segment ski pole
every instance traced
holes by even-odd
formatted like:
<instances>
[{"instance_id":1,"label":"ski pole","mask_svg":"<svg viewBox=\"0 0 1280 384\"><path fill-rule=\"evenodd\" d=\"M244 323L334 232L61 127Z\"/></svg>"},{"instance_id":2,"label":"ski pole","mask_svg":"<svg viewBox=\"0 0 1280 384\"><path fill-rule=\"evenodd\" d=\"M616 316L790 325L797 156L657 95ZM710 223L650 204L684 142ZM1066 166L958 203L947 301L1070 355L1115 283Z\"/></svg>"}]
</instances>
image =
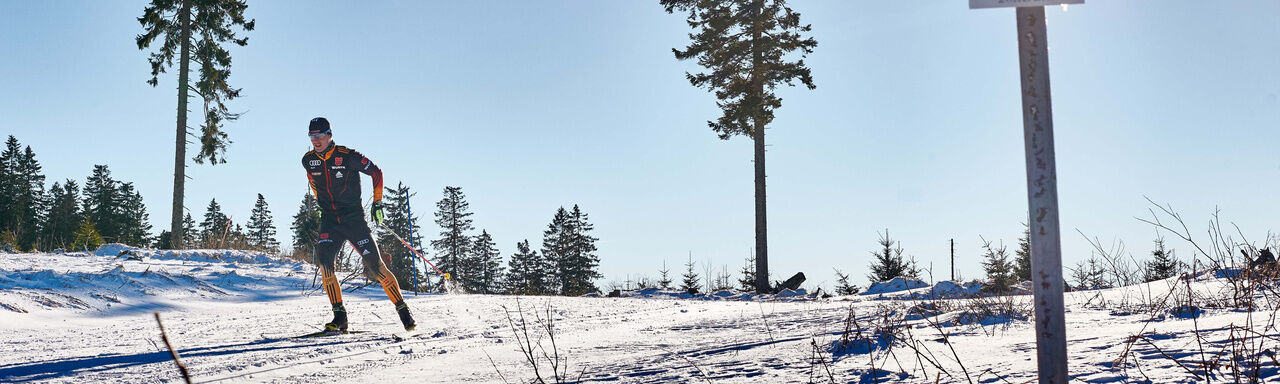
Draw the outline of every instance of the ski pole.
<instances>
[{"instance_id":1,"label":"ski pole","mask_svg":"<svg viewBox=\"0 0 1280 384\"><path fill-rule=\"evenodd\" d=\"M450 279L450 275L441 271L432 263L423 256L407 242L400 237L396 232L392 230L383 223L379 223L380 226L390 233L414 254L428 264L434 270L438 273L442 275L446 280Z\"/></svg>"}]
</instances>

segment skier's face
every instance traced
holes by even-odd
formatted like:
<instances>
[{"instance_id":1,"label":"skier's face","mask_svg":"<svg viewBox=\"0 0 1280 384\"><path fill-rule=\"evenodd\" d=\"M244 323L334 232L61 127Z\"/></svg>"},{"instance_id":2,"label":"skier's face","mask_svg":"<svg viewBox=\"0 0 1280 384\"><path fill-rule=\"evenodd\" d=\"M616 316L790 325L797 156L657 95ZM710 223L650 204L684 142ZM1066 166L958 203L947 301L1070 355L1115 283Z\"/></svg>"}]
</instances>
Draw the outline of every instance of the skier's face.
<instances>
[{"instance_id":1,"label":"skier's face","mask_svg":"<svg viewBox=\"0 0 1280 384\"><path fill-rule=\"evenodd\" d=\"M315 152L319 152L327 148L331 140L331 134L320 134L322 135L311 136L310 139L313 146Z\"/></svg>"}]
</instances>

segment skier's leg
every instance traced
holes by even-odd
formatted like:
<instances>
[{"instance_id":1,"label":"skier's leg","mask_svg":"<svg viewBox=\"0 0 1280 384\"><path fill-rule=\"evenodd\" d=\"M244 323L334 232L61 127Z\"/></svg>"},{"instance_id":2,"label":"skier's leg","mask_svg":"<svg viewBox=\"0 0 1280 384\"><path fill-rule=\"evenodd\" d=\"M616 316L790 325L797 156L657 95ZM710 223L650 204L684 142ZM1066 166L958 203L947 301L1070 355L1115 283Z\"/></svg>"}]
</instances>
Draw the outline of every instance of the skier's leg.
<instances>
[{"instance_id":1,"label":"skier's leg","mask_svg":"<svg viewBox=\"0 0 1280 384\"><path fill-rule=\"evenodd\" d=\"M367 227L364 227L364 231L359 231L359 228L354 228L353 235L351 240L362 257L365 275L370 279L381 283L388 298L394 303L401 303L403 299L398 285L398 281L394 275L387 267L381 258L381 254Z\"/></svg>"},{"instance_id":2,"label":"skier's leg","mask_svg":"<svg viewBox=\"0 0 1280 384\"><path fill-rule=\"evenodd\" d=\"M316 246L317 260L321 269L323 286L331 304L335 306L341 305L342 301L341 288L335 273L335 267L336 257L341 245L340 239L333 239L337 234L331 231L325 231L320 234L320 238Z\"/></svg>"},{"instance_id":3,"label":"skier's leg","mask_svg":"<svg viewBox=\"0 0 1280 384\"><path fill-rule=\"evenodd\" d=\"M338 231L333 231L331 226L322 224L320 236L316 249L317 262L320 264L324 289L331 304L334 315L334 320L325 325L326 329L333 330L347 330L347 322L346 311L342 301L342 293L340 283L336 277L335 268L336 257L344 241L344 236Z\"/></svg>"},{"instance_id":4,"label":"skier's leg","mask_svg":"<svg viewBox=\"0 0 1280 384\"><path fill-rule=\"evenodd\" d=\"M397 279L382 260L381 254L367 226L362 223L358 223L356 228L351 228L353 241L357 249L361 254L366 276L380 282L390 301L394 303L405 330L413 330L416 325L401 294Z\"/></svg>"}]
</instances>

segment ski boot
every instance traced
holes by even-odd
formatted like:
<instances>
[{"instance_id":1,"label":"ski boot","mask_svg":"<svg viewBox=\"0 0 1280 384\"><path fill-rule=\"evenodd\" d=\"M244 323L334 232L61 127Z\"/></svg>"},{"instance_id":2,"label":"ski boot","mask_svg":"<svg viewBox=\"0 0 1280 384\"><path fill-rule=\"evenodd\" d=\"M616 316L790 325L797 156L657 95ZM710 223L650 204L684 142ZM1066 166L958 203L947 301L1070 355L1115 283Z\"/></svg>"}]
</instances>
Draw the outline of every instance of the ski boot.
<instances>
[{"instance_id":1,"label":"ski boot","mask_svg":"<svg viewBox=\"0 0 1280 384\"><path fill-rule=\"evenodd\" d=\"M412 331L416 328L416 324L411 315L408 308L407 304L402 301L396 303L396 308L401 321L406 331Z\"/></svg>"},{"instance_id":2,"label":"ski boot","mask_svg":"<svg viewBox=\"0 0 1280 384\"><path fill-rule=\"evenodd\" d=\"M348 328L347 314L344 307L341 303L333 305L334 319L325 325L325 330L330 333L345 333Z\"/></svg>"}]
</instances>

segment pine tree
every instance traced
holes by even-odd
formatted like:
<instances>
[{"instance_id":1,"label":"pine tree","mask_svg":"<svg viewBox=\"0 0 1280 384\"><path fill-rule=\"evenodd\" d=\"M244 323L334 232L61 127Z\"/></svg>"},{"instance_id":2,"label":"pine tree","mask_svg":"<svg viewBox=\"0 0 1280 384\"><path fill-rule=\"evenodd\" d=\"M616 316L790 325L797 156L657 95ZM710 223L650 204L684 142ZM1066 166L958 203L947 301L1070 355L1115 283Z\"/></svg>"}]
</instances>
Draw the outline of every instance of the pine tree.
<instances>
[{"instance_id":1,"label":"pine tree","mask_svg":"<svg viewBox=\"0 0 1280 384\"><path fill-rule=\"evenodd\" d=\"M1072 273L1072 280L1076 281L1076 289L1083 290L1090 290L1111 288L1105 277L1106 271L1101 262L1095 257L1090 257L1088 260L1078 262L1075 268L1071 269Z\"/></svg>"},{"instance_id":2,"label":"pine tree","mask_svg":"<svg viewBox=\"0 0 1280 384\"><path fill-rule=\"evenodd\" d=\"M700 276L695 271L695 263L690 256L686 264L686 272L682 276L683 279L680 288L681 290L690 294L697 294L700 292L699 285Z\"/></svg>"},{"instance_id":3,"label":"pine tree","mask_svg":"<svg viewBox=\"0 0 1280 384\"><path fill-rule=\"evenodd\" d=\"M145 247L151 244L150 232L152 228L141 194L135 190L132 183L122 182L116 195L120 200L119 206L120 214L118 221L120 225L120 236L117 241L123 243L141 247Z\"/></svg>"},{"instance_id":4,"label":"pine tree","mask_svg":"<svg viewBox=\"0 0 1280 384\"><path fill-rule=\"evenodd\" d=\"M50 210L42 227L44 247L48 249L63 248L69 248L81 220L78 201L79 188L74 180L66 179L65 186L55 182L50 191L51 201Z\"/></svg>"},{"instance_id":5,"label":"pine tree","mask_svg":"<svg viewBox=\"0 0 1280 384\"><path fill-rule=\"evenodd\" d=\"M569 214L565 233L567 240L566 254L561 256L565 262L560 270L562 282L562 293L572 296L576 296L599 291L594 281L602 276L598 271L599 258L595 253L597 249L595 242L599 239L589 234L595 228L588 220L588 215L580 210L579 206L575 204Z\"/></svg>"},{"instance_id":6,"label":"pine tree","mask_svg":"<svg viewBox=\"0 0 1280 384\"><path fill-rule=\"evenodd\" d=\"M9 233L13 235L12 244L0 244L0 246L15 246L17 242L16 230L17 220L20 215L18 209L19 193L19 187L23 182L17 174L18 162L21 155L21 143L11 134L6 141L6 148L0 154L0 233Z\"/></svg>"},{"instance_id":7,"label":"pine tree","mask_svg":"<svg viewBox=\"0 0 1280 384\"><path fill-rule=\"evenodd\" d=\"M196 229L195 223L190 213L186 213L183 218L182 223L182 229L183 233L189 234L191 241L185 244L187 244L192 246L203 243L203 237L199 236L199 233ZM183 249L177 247L175 244L174 249Z\"/></svg>"},{"instance_id":8,"label":"pine tree","mask_svg":"<svg viewBox=\"0 0 1280 384\"><path fill-rule=\"evenodd\" d=\"M1157 238L1154 242L1156 247L1152 252L1153 260L1147 262L1144 274L1144 281L1149 282L1167 279L1178 275L1179 271L1179 264L1173 250L1166 250L1163 238Z\"/></svg>"},{"instance_id":9,"label":"pine tree","mask_svg":"<svg viewBox=\"0 0 1280 384\"><path fill-rule=\"evenodd\" d=\"M774 92L780 84L792 85L797 79L811 90L815 88L811 74L803 59L818 43L812 38L803 38L800 33L810 31L810 26L800 24L800 14L787 7L785 0L660 0L667 13L688 12L687 23L698 32L690 35L692 42L683 50L672 50L678 60L694 59L709 72L685 75L692 85L715 93L723 113L716 121L708 121L708 125L725 141L735 135L750 136L754 143L757 276L756 287L759 292L769 291L766 218L765 131L774 118L774 111L781 107L781 99ZM799 50L801 60L786 61L788 54Z\"/></svg>"},{"instance_id":10,"label":"pine tree","mask_svg":"<svg viewBox=\"0 0 1280 384\"><path fill-rule=\"evenodd\" d=\"M984 290L994 294L1002 294L1006 293L1014 282L1014 266L1008 259L1007 249L1004 245L994 246L988 241L982 239L984 251L982 265L990 283Z\"/></svg>"},{"instance_id":11,"label":"pine tree","mask_svg":"<svg viewBox=\"0 0 1280 384\"><path fill-rule=\"evenodd\" d=\"M241 224L237 223L231 226L223 244L223 247L231 249L246 250L252 248L252 244L248 241L248 237L244 228Z\"/></svg>"},{"instance_id":12,"label":"pine tree","mask_svg":"<svg viewBox=\"0 0 1280 384\"><path fill-rule=\"evenodd\" d=\"M86 182L83 190L84 198L82 204L83 211L93 224L96 230L105 241L113 242L120 241L123 230L121 219L124 216L120 204L123 200L119 195L120 189L119 183L111 177L110 171L106 165L95 165L93 172Z\"/></svg>"},{"instance_id":13,"label":"pine tree","mask_svg":"<svg viewBox=\"0 0 1280 384\"><path fill-rule=\"evenodd\" d=\"M298 211L293 217L292 224L290 228L293 235L293 252L296 258L298 254L312 254L318 241L320 220L318 203L314 196L309 193L305 194Z\"/></svg>"},{"instance_id":14,"label":"pine tree","mask_svg":"<svg viewBox=\"0 0 1280 384\"><path fill-rule=\"evenodd\" d=\"M171 246L170 242L172 238L169 234L169 230L161 230L159 234L155 237L155 248L162 250L169 250L173 249L172 244Z\"/></svg>"},{"instance_id":15,"label":"pine tree","mask_svg":"<svg viewBox=\"0 0 1280 384\"><path fill-rule=\"evenodd\" d=\"M247 237L250 245L257 249L268 252L279 252L279 243L276 237L276 231L273 218L263 195L258 193L256 201L249 220Z\"/></svg>"},{"instance_id":16,"label":"pine tree","mask_svg":"<svg viewBox=\"0 0 1280 384\"><path fill-rule=\"evenodd\" d=\"M524 241L517 243L517 250L512 256L508 263L507 272L504 279L504 288L507 293L521 295L539 295L547 293L545 277L548 271L543 268L544 264L537 252L531 249L529 241L525 239Z\"/></svg>"},{"instance_id":17,"label":"pine tree","mask_svg":"<svg viewBox=\"0 0 1280 384\"><path fill-rule=\"evenodd\" d=\"M103 244L103 239L97 231L95 226L91 219L86 216L81 222L74 236L71 246L72 250L88 251L96 249Z\"/></svg>"},{"instance_id":18,"label":"pine tree","mask_svg":"<svg viewBox=\"0 0 1280 384\"><path fill-rule=\"evenodd\" d=\"M460 187L445 187L443 193L444 197L436 204L435 223L441 227L440 238L431 242L432 248L436 251L437 259L436 265L442 272L447 273L459 281L466 281L473 277L465 275L461 268L461 264L469 247L469 231L473 230L471 215L465 196Z\"/></svg>"},{"instance_id":19,"label":"pine tree","mask_svg":"<svg viewBox=\"0 0 1280 384\"><path fill-rule=\"evenodd\" d=\"M5 149L0 155L0 233L6 233L6 243L18 250L29 250L37 248L41 242L42 229L40 225L44 222L49 203L44 184L45 177L31 147L26 145L24 152L19 141L13 136L9 136Z\"/></svg>"},{"instance_id":20,"label":"pine tree","mask_svg":"<svg viewBox=\"0 0 1280 384\"><path fill-rule=\"evenodd\" d=\"M887 281L897 277L904 277L915 278L919 271L914 262L905 260L902 255L904 251L901 247L900 243L892 239L887 229L884 234L878 239L878 243L883 249L871 252L875 259L870 267L872 273L867 277L872 283Z\"/></svg>"},{"instance_id":21,"label":"pine tree","mask_svg":"<svg viewBox=\"0 0 1280 384\"><path fill-rule=\"evenodd\" d=\"M835 289L837 295L853 295L858 294L862 289L856 285L854 285L849 283L849 275L843 274L840 270L836 269L837 283Z\"/></svg>"},{"instance_id":22,"label":"pine tree","mask_svg":"<svg viewBox=\"0 0 1280 384\"><path fill-rule=\"evenodd\" d=\"M39 225L44 219L48 209L48 201L46 196L44 183L45 177L42 173L42 168L36 158L31 146L26 146L24 152L17 158L16 167L17 184L15 225L18 242L22 249L30 250L36 248L39 241L40 231Z\"/></svg>"},{"instance_id":23,"label":"pine tree","mask_svg":"<svg viewBox=\"0 0 1280 384\"><path fill-rule=\"evenodd\" d=\"M1013 276L1019 283L1020 281L1032 281L1030 236L1028 224L1023 223L1024 228L1024 232L1018 243L1018 249L1014 251L1016 256L1013 268Z\"/></svg>"},{"instance_id":24,"label":"pine tree","mask_svg":"<svg viewBox=\"0 0 1280 384\"><path fill-rule=\"evenodd\" d=\"M199 225L200 231L203 242L202 247L209 248L225 247L226 242L230 239L230 234L232 227L229 217L222 212L220 206L214 197L211 201L206 210L203 221Z\"/></svg>"},{"instance_id":25,"label":"pine tree","mask_svg":"<svg viewBox=\"0 0 1280 384\"><path fill-rule=\"evenodd\" d=\"M201 149L194 159L198 164L207 159L213 164L225 163L225 149L230 141L223 129L223 122L239 119L239 114L230 112L224 103L239 97L241 89L231 87L228 82L230 75L231 55L221 44L229 41L243 48L247 43L247 38L237 38L233 27L240 26L245 31L252 31L256 21L243 18L247 5L244 0L153 0L138 20L144 31L135 38L139 50L145 50L163 36L162 42L149 57L152 78L146 82L153 87L158 86L158 76L173 66L175 55L178 60L178 96L175 150L174 195L171 216L171 244L179 249L186 246L179 218L183 213L188 123L187 118L189 91L194 90L203 100L204 121L200 135ZM194 84L189 83L190 68L193 61L199 65L199 80Z\"/></svg>"},{"instance_id":26,"label":"pine tree","mask_svg":"<svg viewBox=\"0 0 1280 384\"><path fill-rule=\"evenodd\" d=\"M748 256L744 265L739 271L738 285L741 292L752 292L756 290L755 268L756 264L754 254Z\"/></svg>"},{"instance_id":27,"label":"pine tree","mask_svg":"<svg viewBox=\"0 0 1280 384\"><path fill-rule=\"evenodd\" d=\"M662 268L659 272L660 274L660 278L658 282L660 288L665 289L670 289L672 281L669 275L669 270L667 267L666 262L664 259Z\"/></svg>"},{"instance_id":28,"label":"pine tree","mask_svg":"<svg viewBox=\"0 0 1280 384\"><path fill-rule=\"evenodd\" d=\"M483 229L481 234L475 237L472 242L467 263L472 279L462 281L471 285L463 287L467 292L485 294L500 293L499 283L502 278L503 271L501 255L491 236Z\"/></svg>"},{"instance_id":29,"label":"pine tree","mask_svg":"<svg viewBox=\"0 0 1280 384\"><path fill-rule=\"evenodd\" d=\"M406 241L412 241L418 236L419 228L416 217L411 217L411 213L409 201L417 193L412 193L409 187L399 182L395 188L386 188L384 199L386 217L383 225L388 228L396 234L404 236ZM397 278L402 289L409 290L419 290L414 285L416 277L421 277L415 267L416 263L416 257L411 250L403 245L392 233L380 228L379 233L379 243L382 244L380 251L389 256L390 260L388 267ZM418 248L418 252L422 254L423 250Z\"/></svg>"},{"instance_id":30,"label":"pine tree","mask_svg":"<svg viewBox=\"0 0 1280 384\"><path fill-rule=\"evenodd\" d=\"M552 221L544 232L541 252L546 264L547 269L550 273L546 276L548 285L548 293L565 295L569 293L565 290L569 266L570 246L573 228L568 228L572 225L569 212L561 206L555 214Z\"/></svg>"}]
</instances>

